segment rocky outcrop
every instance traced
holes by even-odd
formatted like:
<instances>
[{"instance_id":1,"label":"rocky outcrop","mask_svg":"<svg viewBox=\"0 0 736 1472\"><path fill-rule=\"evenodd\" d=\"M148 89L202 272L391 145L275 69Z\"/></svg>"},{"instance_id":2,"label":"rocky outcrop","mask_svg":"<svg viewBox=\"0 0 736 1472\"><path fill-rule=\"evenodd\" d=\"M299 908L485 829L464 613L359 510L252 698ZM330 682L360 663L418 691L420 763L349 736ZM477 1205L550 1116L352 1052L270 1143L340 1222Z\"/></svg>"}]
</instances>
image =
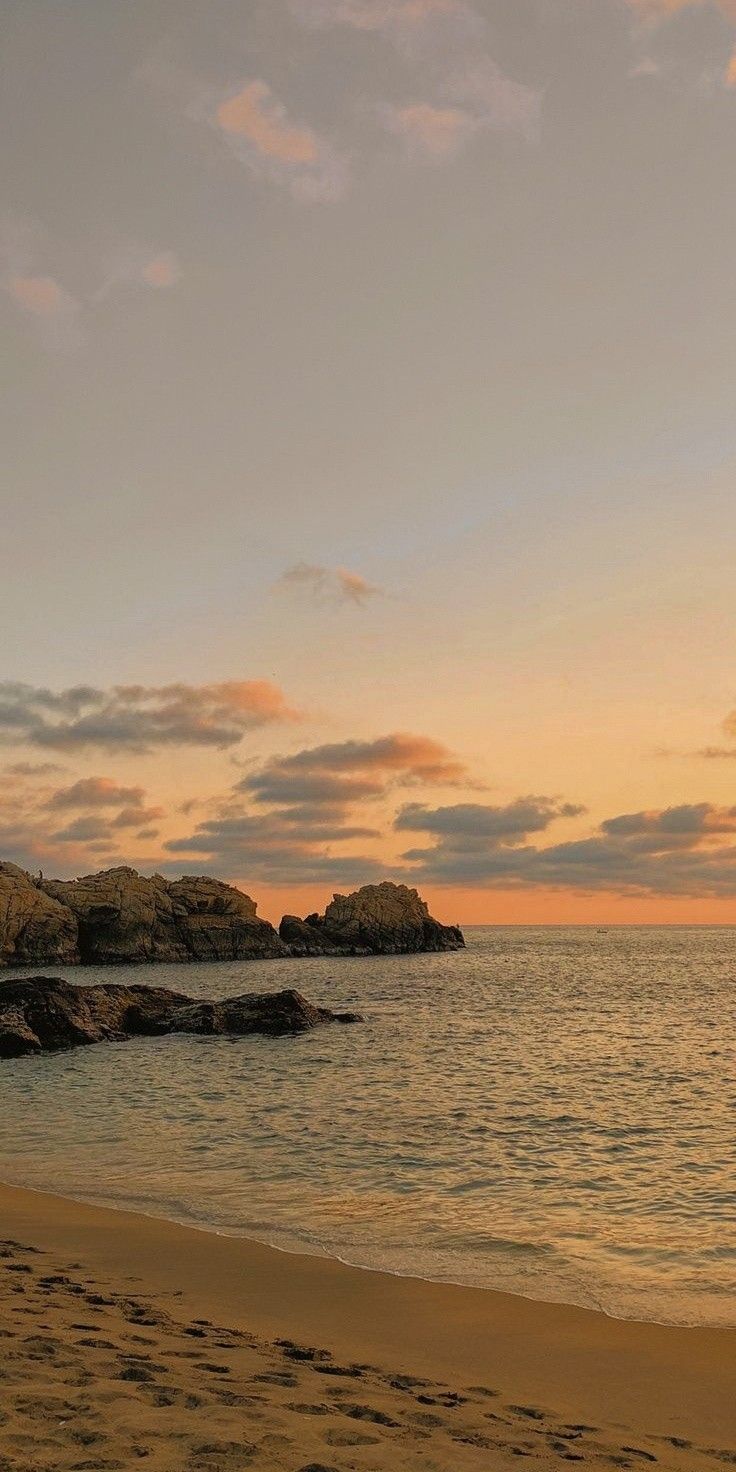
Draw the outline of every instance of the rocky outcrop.
<instances>
[{"instance_id":1,"label":"rocky outcrop","mask_svg":"<svg viewBox=\"0 0 736 1472\"><path fill-rule=\"evenodd\" d=\"M244 893L219 881L204 877L187 877L171 882L158 875L148 878L125 866L70 881L39 881L43 893L71 911L77 924L79 957L86 964L241 960L286 954L274 927L257 917L255 903Z\"/></svg>"},{"instance_id":2,"label":"rocky outcrop","mask_svg":"<svg viewBox=\"0 0 736 1472\"><path fill-rule=\"evenodd\" d=\"M38 887L26 872L14 864L0 862L0 964L73 964L79 960L76 921L68 909Z\"/></svg>"},{"instance_id":3,"label":"rocky outcrop","mask_svg":"<svg viewBox=\"0 0 736 1472\"><path fill-rule=\"evenodd\" d=\"M39 976L0 982L0 1059L84 1046L103 1041L125 1041L135 1037L153 1037L174 1033L238 1036L257 1034L279 1036L299 1033L332 1022L352 1022L361 1020L356 1013L337 1013L311 1004L294 989L270 994L248 994L220 1001L200 1000L158 987L113 985L77 986L60 979Z\"/></svg>"},{"instance_id":4,"label":"rocky outcrop","mask_svg":"<svg viewBox=\"0 0 736 1472\"><path fill-rule=\"evenodd\" d=\"M464 947L464 937L459 927L444 926L430 916L427 905L414 889L388 882L375 885L368 885L347 896L336 894L322 916L314 914L303 920L285 915L280 927L280 937L294 955L349 955L392 954L454 950Z\"/></svg>"},{"instance_id":5,"label":"rocky outcrop","mask_svg":"<svg viewBox=\"0 0 736 1472\"><path fill-rule=\"evenodd\" d=\"M258 917L254 901L240 890L212 878L187 876L172 882L159 875L146 878L130 867L120 867L68 881L35 879L12 863L0 863L0 964L30 965L226 961L282 957L361 955L453 950L465 945L460 928L444 926L432 918L416 890L388 882L366 886L347 896L335 895L323 915L284 916L278 934L272 925Z\"/></svg>"}]
</instances>

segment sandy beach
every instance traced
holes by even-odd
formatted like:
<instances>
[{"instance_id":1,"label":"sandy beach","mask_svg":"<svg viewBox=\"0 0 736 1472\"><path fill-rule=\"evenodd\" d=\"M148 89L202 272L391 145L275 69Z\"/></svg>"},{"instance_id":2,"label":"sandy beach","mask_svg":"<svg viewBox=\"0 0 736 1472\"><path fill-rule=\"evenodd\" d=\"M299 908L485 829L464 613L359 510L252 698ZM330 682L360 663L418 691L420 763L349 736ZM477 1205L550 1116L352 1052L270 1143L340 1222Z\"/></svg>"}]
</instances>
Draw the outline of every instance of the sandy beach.
<instances>
[{"instance_id":1,"label":"sandy beach","mask_svg":"<svg viewBox=\"0 0 736 1472\"><path fill-rule=\"evenodd\" d=\"M330 1260L280 1253L263 1245L2 1186L0 1469L4 1472L93 1472L142 1466L174 1472L218 1472L233 1469L424 1469L428 1472L511 1466L519 1456L548 1465L577 1460L617 1467L714 1468L736 1462L736 1330L676 1328L612 1320L595 1312L352 1269Z\"/></svg>"}]
</instances>

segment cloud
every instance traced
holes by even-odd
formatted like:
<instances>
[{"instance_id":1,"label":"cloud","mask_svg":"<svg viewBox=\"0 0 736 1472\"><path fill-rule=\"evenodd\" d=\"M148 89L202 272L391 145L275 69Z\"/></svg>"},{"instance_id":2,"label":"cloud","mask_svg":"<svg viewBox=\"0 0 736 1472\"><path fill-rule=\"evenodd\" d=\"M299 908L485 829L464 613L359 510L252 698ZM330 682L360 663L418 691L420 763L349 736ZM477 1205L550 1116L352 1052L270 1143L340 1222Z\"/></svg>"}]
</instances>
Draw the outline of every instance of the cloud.
<instances>
[{"instance_id":1,"label":"cloud","mask_svg":"<svg viewBox=\"0 0 736 1472\"><path fill-rule=\"evenodd\" d=\"M92 303L105 299L116 288L126 285L166 290L174 285L182 274L179 260L172 250L153 251L149 248L129 244L119 249L104 268L102 284L95 291L82 293L81 299L68 292L53 275L37 271L34 263L50 252L39 228L24 220L5 219L0 230L0 283L8 296L27 317L34 320L49 346L67 348L81 345L83 339L82 320L85 309Z\"/></svg>"},{"instance_id":2,"label":"cloud","mask_svg":"<svg viewBox=\"0 0 736 1472\"><path fill-rule=\"evenodd\" d=\"M34 322L45 346L54 351L70 351L79 346L83 340L80 318L81 307L79 302L58 283L53 276L38 274L0 274L0 283L8 296L24 315Z\"/></svg>"},{"instance_id":3,"label":"cloud","mask_svg":"<svg viewBox=\"0 0 736 1472\"><path fill-rule=\"evenodd\" d=\"M736 747L710 744L688 754L709 760L731 760L736 759ZM731 710L720 725L726 737L736 741L736 710Z\"/></svg>"},{"instance_id":4,"label":"cloud","mask_svg":"<svg viewBox=\"0 0 736 1472\"><path fill-rule=\"evenodd\" d=\"M145 807L145 790L141 787L123 787L109 778L93 777L79 780L68 787L59 789L43 804L48 811L62 811L68 809L91 809L95 810L116 807L121 809L113 819L96 815L97 831L91 836L96 837L106 836L116 829L139 827L162 818L165 814L163 808L156 806ZM79 838L83 836L82 820L75 820L64 833L65 837Z\"/></svg>"},{"instance_id":5,"label":"cloud","mask_svg":"<svg viewBox=\"0 0 736 1472\"><path fill-rule=\"evenodd\" d=\"M344 193L348 180L347 164L327 140L318 135L311 127L293 122L284 106L274 95L268 83L261 79L254 79L245 84L240 90L222 99L214 110L213 123L238 158L255 173L276 183L284 184L298 197L309 200L335 200Z\"/></svg>"},{"instance_id":6,"label":"cloud","mask_svg":"<svg viewBox=\"0 0 736 1472\"><path fill-rule=\"evenodd\" d=\"M376 772L399 774L404 780L439 785L445 783L454 785L467 778L467 770L445 746L431 738L409 733L395 733L369 741L351 740L308 748L286 757L278 758L266 768L266 772L284 774L296 773L303 774L367 773ZM261 781L262 773L243 779L241 786Z\"/></svg>"},{"instance_id":7,"label":"cloud","mask_svg":"<svg viewBox=\"0 0 736 1472\"><path fill-rule=\"evenodd\" d=\"M276 587L300 587L308 589L314 596L321 600L364 606L367 601L382 595L383 590L355 571L341 567L334 569L304 562L300 562L288 568L277 581Z\"/></svg>"},{"instance_id":8,"label":"cloud","mask_svg":"<svg viewBox=\"0 0 736 1472\"><path fill-rule=\"evenodd\" d=\"M151 247L128 242L117 249L107 260L104 266L102 283L94 294L93 301L103 301L111 294L122 288L144 288L156 290L167 290L173 288L181 278L182 272L180 261L173 250L152 251Z\"/></svg>"},{"instance_id":9,"label":"cloud","mask_svg":"<svg viewBox=\"0 0 736 1472\"><path fill-rule=\"evenodd\" d=\"M499 834L495 829L497 815L513 812L517 805L491 810L496 816L485 819L492 831L484 832L480 815L475 830L465 814L458 820L451 809L436 809L425 814L423 828L437 836L433 848L410 850L401 855L414 881L493 888L522 888L544 887L589 893L604 891L630 895L709 897L736 895L736 848L721 839L736 832L736 808L717 808L707 802L621 815L603 821L592 836L542 847L523 842L533 828ZM556 808L550 799L526 799L540 805L539 818L572 817L581 811L572 804Z\"/></svg>"},{"instance_id":10,"label":"cloud","mask_svg":"<svg viewBox=\"0 0 736 1472\"><path fill-rule=\"evenodd\" d=\"M410 156L424 155L436 161L443 161L453 156L478 129L478 122L468 112L455 108L433 106L426 102L400 106L387 105L381 112L387 129L402 139Z\"/></svg>"},{"instance_id":11,"label":"cloud","mask_svg":"<svg viewBox=\"0 0 736 1472\"><path fill-rule=\"evenodd\" d=\"M141 274L143 282L154 289L167 289L173 286L179 279L181 275L181 267L177 257L173 251L168 250L153 256L143 266Z\"/></svg>"},{"instance_id":12,"label":"cloud","mask_svg":"<svg viewBox=\"0 0 736 1472\"><path fill-rule=\"evenodd\" d=\"M53 762L32 762L20 761L4 767L4 774L24 778L57 774L64 771L64 767L60 764Z\"/></svg>"},{"instance_id":13,"label":"cloud","mask_svg":"<svg viewBox=\"0 0 736 1472\"><path fill-rule=\"evenodd\" d=\"M380 830L353 819L353 808L384 799L394 786L455 784L468 778L464 768L444 746L428 737L397 733L371 741L349 741L307 748L285 757L276 757L242 778L233 788L231 799L213 816L198 824L192 834L171 840L166 845L168 852L202 854L215 871L243 875L249 873L266 881L286 884L331 878L340 883L362 882L381 870L378 859L364 855L332 853L333 846L365 838L380 838Z\"/></svg>"},{"instance_id":14,"label":"cloud","mask_svg":"<svg viewBox=\"0 0 736 1472\"><path fill-rule=\"evenodd\" d=\"M651 29L685 11L691 9L716 9L729 24L736 25L736 0L627 0L628 6L638 19ZM723 82L728 89L736 86L736 51L733 51L724 69ZM641 68L635 68L635 74L641 74Z\"/></svg>"},{"instance_id":15,"label":"cloud","mask_svg":"<svg viewBox=\"0 0 736 1472\"><path fill-rule=\"evenodd\" d=\"M429 738L403 733L397 733L372 741L349 741L307 748L289 756L273 758L258 770L243 777L234 788L235 793L244 795L258 808L266 806L276 810L279 819L314 835L313 828L329 823L333 829L330 837L345 836L349 815L354 805L383 799L394 785L455 785L468 779L466 770L443 745Z\"/></svg>"},{"instance_id":16,"label":"cloud","mask_svg":"<svg viewBox=\"0 0 736 1472\"><path fill-rule=\"evenodd\" d=\"M736 23L736 0L626 0L631 10L647 19L667 19L686 9L712 7L717 9L730 21Z\"/></svg>"},{"instance_id":17,"label":"cloud","mask_svg":"<svg viewBox=\"0 0 736 1472\"><path fill-rule=\"evenodd\" d=\"M518 133L531 142L537 140L540 125L542 97L540 93L506 75L490 55L473 52L450 71L441 84L442 95L451 102L464 105L469 110L476 129L487 128Z\"/></svg>"},{"instance_id":18,"label":"cloud","mask_svg":"<svg viewBox=\"0 0 736 1472\"><path fill-rule=\"evenodd\" d=\"M143 787L128 787L120 786L111 779L102 777L91 777L79 780L67 787L58 789L49 799L46 806L53 809L117 806L124 804L140 807L145 795Z\"/></svg>"},{"instance_id":19,"label":"cloud","mask_svg":"<svg viewBox=\"0 0 736 1472\"><path fill-rule=\"evenodd\" d=\"M275 100L269 87L264 81L256 80L222 102L216 112L217 123L225 133L247 138L259 154L287 163L306 165L313 164L318 157L319 147L316 136L310 128L294 125L289 121L285 108Z\"/></svg>"},{"instance_id":20,"label":"cloud","mask_svg":"<svg viewBox=\"0 0 736 1472\"><path fill-rule=\"evenodd\" d=\"M152 806L147 808L139 805L124 808L112 821L111 829L132 828L142 824L150 823L165 816L165 811L162 807Z\"/></svg>"},{"instance_id":21,"label":"cloud","mask_svg":"<svg viewBox=\"0 0 736 1472\"><path fill-rule=\"evenodd\" d=\"M439 23L445 29L450 25L456 33L458 27L464 36L476 34L481 24L480 18L464 0L292 0L292 11L303 24L313 27L344 26L363 32L379 33L401 47L410 45L413 38L433 24Z\"/></svg>"},{"instance_id":22,"label":"cloud","mask_svg":"<svg viewBox=\"0 0 736 1472\"><path fill-rule=\"evenodd\" d=\"M25 744L60 750L93 748L144 753L163 746L203 746L223 749L238 744L247 731L273 723L294 720L298 713L288 706L280 689L267 680L227 682L200 686L173 684L165 686L116 686L106 691L81 685L58 692L18 683L0 683L0 743Z\"/></svg>"},{"instance_id":23,"label":"cloud","mask_svg":"<svg viewBox=\"0 0 736 1472\"><path fill-rule=\"evenodd\" d=\"M279 884L305 884L328 879L339 884L361 883L380 872L380 865L376 859L363 855L332 853L328 845L363 835L366 830L344 826L312 826L307 834L296 832L283 814L256 815L240 812L211 819L201 823L193 834L166 842L165 847L171 854L196 855L199 868L217 875L248 876Z\"/></svg>"},{"instance_id":24,"label":"cloud","mask_svg":"<svg viewBox=\"0 0 736 1472\"><path fill-rule=\"evenodd\" d=\"M337 568L335 574L339 589L344 600L360 605L364 604L367 600L379 596L383 592L380 588L366 580L362 575L344 568Z\"/></svg>"},{"instance_id":25,"label":"cloud","mask_svg":"<svg viewBox=\"0 0 736 1472\"><path fill-rule=\"evenodd\" d=\"M79 304L50 276L41 275L31 276L11 276L5 284L9 295L26 311L38 317L53 317L76 312Z\"/></svg>"},{"instance_id":26,"label":"cloud","mask_svg":"<svg viewBox=\"0 0 736 1472\"><path fill-rule=\"evenodd\" d=\"M663 838L669 843L688 847L706 835L725 833L736 831L736 807L718 809L705 802L697 804L684 804L663 810L640 811L606 820L600 825L603 832L611 835L650 840L655 852Z\"/></svg>"},{"instance_id":27,"label":"cloud","mask_svg":"<svg viewBox=\"0 0 736 1472\"><path fill-rule=\"evenodd\" d=\"M105 840L110 843L110 832L108 823L102 818L86 815L74 819L63 829L54 832L51 836L52 842L59 843L76 842L74 843Z\"/></svg>"},{"instance_id":28,"label":"cloud","mask_svg":"<svg viewBox=\"0 0 736 1472\"><path fill-rule=\"evenodd\" d=\"M542 99L539 91L506 75L487 47L489 26L484 16L465 0L292 0L292 9L302 23L313 27L344 26L366 33L376 33L395 47L411 68L425 95L403 103L391 102L378 107L377 114L384 127L401 139L410 157L441 161L453 158L474 135L490 129L517 132L531 141L538 136Z\"/></svg>"},{"instance_id":29,"label":"cloud","mask_svg":"<svg viewBox=\"0 0 736 1472\"><path fill-rule=\"evenodd\" d=\"M481 840L485 843L496 844L515 843L532 833L546 830L552 822L561 817L568 818L577 816L586 811L582 806L564 803L545 797L525 797L504 806L492 806L468 803L433 809L418 803L405 805L397 815L394 826L397 831L421 831L456 840L462 845L469 840Z\"/></svg>"},{"instance_id":30,"label":"cloud","mask_svg":"<svg viewBox=\"0 0 736 1472\"><path fill-rule=\"evenodd\" d=\"M237 785L239 790L250 794L255 802L270 804L300 804L303 822L309 806L327 805L332 809L382 795L385 782L376 779L349 777L324 771L306 772L283 769L285 765L275 762L259 773L244 779Z\"/></svg>"}]
</instances>

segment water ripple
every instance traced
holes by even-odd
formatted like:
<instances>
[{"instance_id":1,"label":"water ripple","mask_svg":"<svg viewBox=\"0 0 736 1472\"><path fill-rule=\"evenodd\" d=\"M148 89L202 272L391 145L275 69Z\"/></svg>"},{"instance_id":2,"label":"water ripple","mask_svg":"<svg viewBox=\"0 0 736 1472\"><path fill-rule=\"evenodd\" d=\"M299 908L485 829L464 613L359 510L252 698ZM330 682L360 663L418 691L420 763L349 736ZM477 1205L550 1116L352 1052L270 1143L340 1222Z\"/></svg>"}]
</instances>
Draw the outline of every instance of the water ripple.
<instances>
[{"instance_id":1,"label":"water ripple","mask_svg":"<svg viewBox=\"0 0 736 1472\"><path fill-rule=\"evenodd\" d=\"M454 955L69 971L70 980L145 980L206 996L295 985L317 1002L364 1011L365 1027L324 1031L287 1041L168 1038L4 1064L0 1078L0 1175L11 1181L272 1241L285 1248L328 1253L358 1264L605 1308L612 1314L681 1322L736 1323L736 1008L736 930L729 928L612 928L608 930L521 927L471 930L468 951Z\"/></svg>"}]
</instances>

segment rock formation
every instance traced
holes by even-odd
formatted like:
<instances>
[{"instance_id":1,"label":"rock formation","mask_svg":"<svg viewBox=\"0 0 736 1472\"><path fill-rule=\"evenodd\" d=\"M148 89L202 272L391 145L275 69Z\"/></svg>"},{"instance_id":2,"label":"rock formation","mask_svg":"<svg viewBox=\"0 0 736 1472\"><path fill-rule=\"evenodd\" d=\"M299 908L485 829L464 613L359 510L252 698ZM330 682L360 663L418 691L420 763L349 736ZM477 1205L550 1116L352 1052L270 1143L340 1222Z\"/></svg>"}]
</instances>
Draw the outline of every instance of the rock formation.
<instances>
[{"instance_id":1,"label":"rock formation","mask_svg":"<svg viewBox=\"0 0 736 1472\"><path fill-rule=\"evenodd\" d=\"M77 925L74 917L65 906L39 888L25 871L13 864L0 862L0 964L72 964L78 961Z\"/></svg>"},{"instance_id":2,"label":"rock formation","mask_svg":"<svg viewBox=\"0 0 736 1472\"><path fill-rule=\"evenodd\" d=\"M78 946L81 962L88 964L236 960L282 955L286 952L273 926L257 917L255 903L244 893L215 879L187 877L171 882L158 875L146 879L131 868L121 867L71 881L39 881L44 893L73 913L78 927Z\"/></svg>"},{"instance_id":3,"label":"rock formation","mask_svg":"<svg viewBox=\"0 0 736 1472\"><path fill-rule=\"evenodd\" d=\"M299 1033L327 1023L360 1021L358 1014L333 1012L310 1003L294 989L270 994L248 994L220 1001L200 1000L158 987L113 985L77 986L60 979L39 977L0 981L0 1060L105 1041L123 1041L142 1036L152 1037L175 1033L244 1036L257 1033L276 1036Z\"/></svg>"},{"instance_id":4,"label":"rock formation","mask_svg":"<svg viewBox=\"0 0 736 1472\"><path fill-rule=\"evenodd\" d=\"M388 882L368 885L347 896L336 894L322 916L314 914L303 920L285 915L280 927L280 936L293 955L348 955L393 954L429 951L444 951L462 948L465 943L460 927L444 926L430 916L427 905L414 889Z\"/></svg>"},{"instance_id":5,"label":"rock formation","mask_svg":"<svg viewBox=\"0 0 736 1472\"><path fill-rule=\"evenodd\" d=\"M272 925L257 916L254 900L236 888L207 877L185 877L172 882L158 875L147 878L125 866L68 881L35 879L12 863L0 863L0 965L123 964L150 962L228 961L291 956L341 956L453 950L465 945L461 930L436 922L415 890L388 882L366 886L347 896L335 895L323 915L284 916L278 934Z\"/></svg>"}]
</instances>

